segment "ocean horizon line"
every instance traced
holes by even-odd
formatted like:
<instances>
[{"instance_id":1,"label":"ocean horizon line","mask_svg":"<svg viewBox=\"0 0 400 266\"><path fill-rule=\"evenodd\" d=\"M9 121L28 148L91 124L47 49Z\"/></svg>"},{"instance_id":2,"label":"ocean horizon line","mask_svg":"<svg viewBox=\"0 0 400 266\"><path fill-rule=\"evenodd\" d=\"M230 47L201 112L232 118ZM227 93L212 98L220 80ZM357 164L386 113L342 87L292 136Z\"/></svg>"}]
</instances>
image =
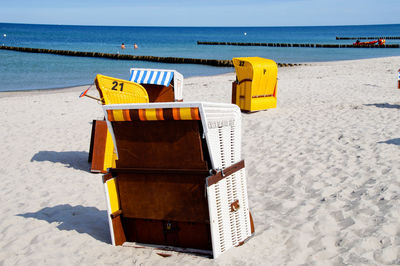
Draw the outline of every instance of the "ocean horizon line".
<instances>
[{"instance_id":1,"label":"ocean horizon line","mask_svg":"<svg viewBox=\"0 0 400 266\"><path fill-rule=\"evenodd\" d=\"M327 25L268 25L223 25L219 25L213 26L207 25L201 26L203 25L107 25L85 24L67 24L45 23L35 23L13 22L1 22L0 20L0 24L28 25L49 26L66 26L89 27L123 27L146 28L286 28L284 27L293 28L302 28L325 27L351 27L374 26L391 26L400 25L400 23L378 24L357 24Z\"/></svg>"}]
</instances>

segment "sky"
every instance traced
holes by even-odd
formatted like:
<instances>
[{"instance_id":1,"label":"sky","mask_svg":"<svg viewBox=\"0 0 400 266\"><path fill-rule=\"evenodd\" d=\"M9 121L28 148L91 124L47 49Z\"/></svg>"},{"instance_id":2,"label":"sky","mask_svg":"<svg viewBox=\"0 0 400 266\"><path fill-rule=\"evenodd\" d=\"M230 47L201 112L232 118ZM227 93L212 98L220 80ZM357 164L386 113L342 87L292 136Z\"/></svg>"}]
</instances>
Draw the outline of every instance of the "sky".
<instances>
[{"instance_id":1,"label":"sky","mask_svg":"<svg viewBox=\"0 0 400 266\"><path fill-rule=\"evenodd\" d=\"M13 23L84 25L137 26L310 26L343 25L394 24L400 24L400 0L247 0L168 0L70 0L66 1L48 0L0 0L0 22Z\"/></svg>"}]
</instances>

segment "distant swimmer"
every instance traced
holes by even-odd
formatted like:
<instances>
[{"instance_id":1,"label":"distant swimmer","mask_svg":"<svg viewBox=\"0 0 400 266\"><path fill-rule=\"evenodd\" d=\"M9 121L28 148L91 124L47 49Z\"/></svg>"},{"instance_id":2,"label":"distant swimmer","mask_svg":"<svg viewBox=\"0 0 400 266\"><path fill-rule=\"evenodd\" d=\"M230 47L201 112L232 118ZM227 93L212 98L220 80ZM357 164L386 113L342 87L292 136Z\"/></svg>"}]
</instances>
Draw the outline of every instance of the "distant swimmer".
<instances>
[{"instance_id":1,"label":"distant swimmer","mask_svg":"<svg viewBox=\"0 0 400 266\"><path fill-rule=\"evenodd\" d=\"M123 42L121 45L121 49L125 49L125 44Z\"/></svg>"},{"instance_id":2,"label":"distant swimmer","mask_svg":"<svg viewBox=\"0 0 400 266\"><path fill-rule=\"evenodd\" d=\"M135 42L134 47L134 49L138 49L138 46Z\"/></svg>"}]
</instances>

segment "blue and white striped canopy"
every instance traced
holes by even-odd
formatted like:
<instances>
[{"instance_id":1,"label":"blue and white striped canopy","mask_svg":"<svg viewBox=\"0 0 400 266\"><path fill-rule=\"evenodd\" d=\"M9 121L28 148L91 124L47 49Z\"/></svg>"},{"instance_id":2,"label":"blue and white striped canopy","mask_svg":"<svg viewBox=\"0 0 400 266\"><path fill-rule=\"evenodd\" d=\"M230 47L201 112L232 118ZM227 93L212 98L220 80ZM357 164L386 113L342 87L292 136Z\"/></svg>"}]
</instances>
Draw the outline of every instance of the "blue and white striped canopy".
<instances>
[{"instance_id":1,"label":"blue and white striped canopy","mask_svg":"<svg viewBox=\"0 0 400 266\"><path fill-rule=\"evenodd\" d=\"M131 68L131 72L130 81L132 81L141 84L153 84L166 86L168 87L174 75L173 71L154 70L132 69Z\"/></svg>"}]
</instances>

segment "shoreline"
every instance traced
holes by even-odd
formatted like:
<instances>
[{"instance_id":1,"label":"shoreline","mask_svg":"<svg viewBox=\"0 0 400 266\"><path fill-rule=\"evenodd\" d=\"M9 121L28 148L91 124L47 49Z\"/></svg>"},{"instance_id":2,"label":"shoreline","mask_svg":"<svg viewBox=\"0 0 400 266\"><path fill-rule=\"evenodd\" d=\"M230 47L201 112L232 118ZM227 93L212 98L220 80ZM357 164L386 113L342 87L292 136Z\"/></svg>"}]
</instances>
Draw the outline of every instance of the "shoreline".
<instances>
[{"instance_id":1,"label":"shoreline","mask_svg":"<svg viewBox=\"0 0 400 266\"><path fill-rule=\"evenodd\" d=\"M33 95L37 94L58 93L73 91L85 90L89 86L93 84L93 83L89 84L85 84L81 85L64 87L44 89L23 90L9 91L0 91L0 98L7 97L14 97L23 94ZM296 63L299 65L290 66L290 68L305 66L312 66L328 64L332 64L344 62L350 62L355 61L353 62L368 60L382 59L387 58L387 59L399 57L400 59L400 55L398 56L376 57L375 58L353 59L345 60L323 61L312 61L308 62ZM227 73L211 75L199 76L191 76L186 78L184 77L185 80L196 78L208 77L212 78L213 77L226 75L235 74L235 71ZM278 67L278 75L279 73L279 69L282 69L282 67Z\"/></svg>"},{"instance_id":2,"label":"shoreline","mask_svg":"<svg viewBox=\"0 0 400 266\"><path fill-rule=\"evenodd\" d=\"M15 97L21 95L33 95L48 94L65 93L63 92L82 91L88 88L87 87L91 85L92 84L87 84L89 85L81 85L68 87L64 87L47 89L43 89L25 90L8 91L0 92L0 98L9 97Z\"/></svg>"}]
</instances>

